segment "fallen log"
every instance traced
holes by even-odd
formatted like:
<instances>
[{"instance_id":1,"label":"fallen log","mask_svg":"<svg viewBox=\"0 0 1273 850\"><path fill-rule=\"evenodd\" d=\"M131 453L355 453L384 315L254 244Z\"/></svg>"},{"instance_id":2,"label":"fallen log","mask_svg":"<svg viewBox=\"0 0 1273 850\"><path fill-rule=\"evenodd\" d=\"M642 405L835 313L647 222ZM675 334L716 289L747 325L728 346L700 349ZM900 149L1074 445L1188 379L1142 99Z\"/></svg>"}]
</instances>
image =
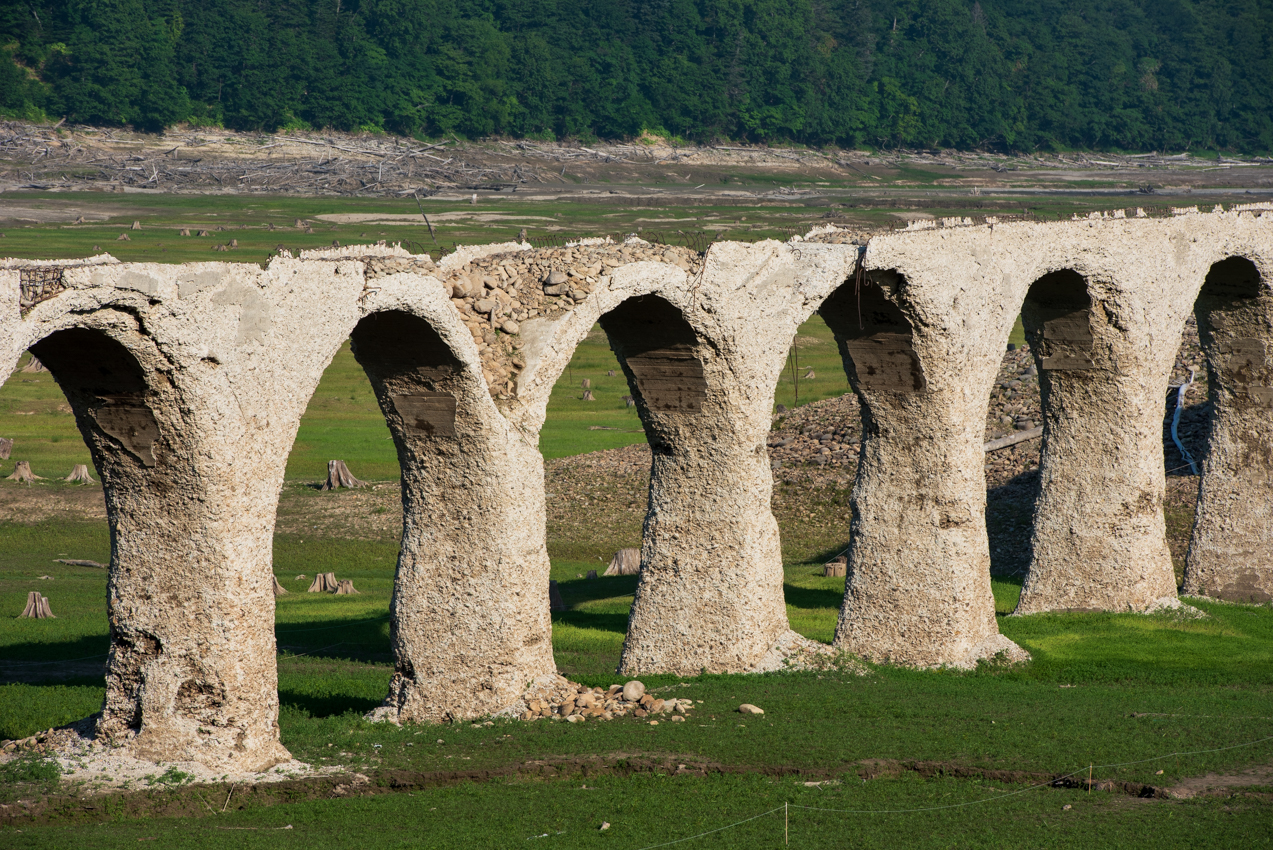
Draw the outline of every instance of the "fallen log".
<instances>
[{"instance_id":1,"label":"fallen log","mask_svg":"<svg viewBox=\"0 0 1273 850\"><path fill-rule=\"evenodd\" d=\"M988 453L1003 449L1019 443L1039 438L1042 436L1044 430L1042 426L1018 432L999 439L986 442L983 446L983 452Z\"/></svg>"}]
</instances>

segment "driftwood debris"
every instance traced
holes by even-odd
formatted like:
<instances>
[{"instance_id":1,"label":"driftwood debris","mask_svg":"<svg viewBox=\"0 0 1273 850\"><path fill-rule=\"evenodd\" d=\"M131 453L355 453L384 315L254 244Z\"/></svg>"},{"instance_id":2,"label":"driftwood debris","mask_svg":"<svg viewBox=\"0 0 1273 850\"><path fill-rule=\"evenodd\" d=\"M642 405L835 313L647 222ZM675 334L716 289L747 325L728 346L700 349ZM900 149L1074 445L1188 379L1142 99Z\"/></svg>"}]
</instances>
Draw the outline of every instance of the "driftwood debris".
<instances>
[{"instance_id":1,"label":"driftwood debris","mask_svg":"<svg viewBox=\"0 0 1273 850\"><path fill-rule=\"evenodd\" d=\"M89 484L96 483L92 478L86 464L76 464L69 476L62 480L68 482Z\"/></svg>"},{"instance_id":2,"label":"driftwood debris","mask_svg":"<svg viewBox=\"0 0 1273 850\"><path fill-rule=\"evenodd\" d=\"M22 460L16 462L15 471L4 479L29 484L36 480L44 480L43 476L34 475L30 467L29 461Z\"/></svg>"},{"instance_id":3,"label":"driftwood debris","mask_svg":"<svg viewBox=\"0 0 1273 850\"><path fill-rule=\"evenodd\" d=\"M320 489L324 491L346 488L351 489L365 487L368 483L354 477L343 460L331 460L328 464L328 478Z\"/></svg>"},{"instance_id":4,"label":"driftwood debris","mask_svg":"<svg viewBox=\"0 0 1273 850\"><path fill-rule=\"evenodd\" d=\"M360 593L355 589L351 580L339 580L336 589L332 592L336 595L356 595Z\"/></svg>"},{"instance_id":5,"label":"driftwood debris","mask_svg":"<svg viewBox=\"0 0 1273 850\"><path fill-rule=\"evenodd\" d=\"M0 459L8 459L11 453L14 440L7 438L0 438Z\"/></svg>"},{"instance_id":6,"label":"driftwood debris","mask_svg":"<svg viewBox=\"0 0 1273 850\"><path fill-rule=\"evenodd\" d=\"M57 618L52 613L50 608L48 599L42 596L38 591L29 592L26 606L20 617L41 619L50 618Z\"/></svg>"},{"instance_id":7,"label":"driftwood debris","mask_svg":"<svg viewBox=\"0 0 1273 850\"><path fill-rule=\"evenodd\" d=\"M88 567L105 569L106 565L92 560L82 559L54 559L54 562L67 565Z\"/></svg>"},{"instance_id":8,"label":"driftwood debris","mask_svg":"<svg viewBox=\"0 0 1273 850\"><path fill-rule=\"evenodd\" d=\"M328 592L335 593L339 587L333 571L316 575L307 592Z\"/></svg>"},{"instance_id":9,"label":"driftwood debris","mask_svg":"<svg viewBox=\"0 0 1273 850\"><path fill-rule=\"evenodd\" d=\"M1003 449L1019 443L1042 437L1044 428L1039 426L1034 428L1017 432L996 440L986 442L983 446L983 452L988 453Z\"/></svg>"},{"instance_id":10,"label":"driftwood debris","mask_svg":"<svg viewBox=\"0 0 1273 850\"><path fill-rule=\"evenodd\" d=\"M640 574L640 548L624 548L617 551L604 573L605 576L636 575Z\"/></svg>"},{"instance_id":11,"label":"driftwood debris","mask_svg":"<svg viewBox=\"0 0 1273 850\"><path fill-rule=\"evenodd\" d=\"M549 585L549 593L550 611L558 612L568 610L562 597L556 580L550 580Z\"/></svg>"},{"instance_id":12,"label":"driftwood debris","mask_svg":"<svg viewBox=\"0 0 1273 850\"><path fill-rule=\"evenodd\" d=\"M276 576L272 576L273 584L273 596L278 597L290 593L279 582Z\"/></svg>"},{"instance_id":13,"label":"driftwood debris","mask_svg":"<svg viewBox=\"0 0 1273 850\"><path fill-rule=\"evenodd\" d=\"M829 577L845 577L847 573L847 559L843 554L834 558L830 561L824 564L824 576Z\"/></svg>"},{"instance_id":14,"label":"driftwood debris","mask_svg":"<svg viewBox=\"0 0 1273 850\"><path fill-rule=\"evenodd\" d=\"M32 355L29 360L20 371L23 373L33 373L48 372L47 368L42 363L39 359Z\"/></svg>"}]
</instances>

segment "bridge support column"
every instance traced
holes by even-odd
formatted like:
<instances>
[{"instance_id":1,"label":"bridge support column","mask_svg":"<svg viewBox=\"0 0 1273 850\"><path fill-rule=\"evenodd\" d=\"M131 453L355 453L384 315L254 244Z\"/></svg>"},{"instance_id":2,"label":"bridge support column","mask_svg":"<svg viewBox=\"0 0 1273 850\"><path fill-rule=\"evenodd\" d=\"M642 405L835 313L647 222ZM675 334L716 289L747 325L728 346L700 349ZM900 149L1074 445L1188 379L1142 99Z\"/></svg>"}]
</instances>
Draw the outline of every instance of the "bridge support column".
<instances>
[{"instance_id":1,"label":"bridge support column","mask_svg":"<svg viewBox=\"0 0 1273 850\"><path fill-rule=\"evenodd\" d=\"M1213 265L1195 308L1202 345L1208 361L1211 411L1210 438L1202 469L1199 497L1184 579L1184 592L1240 602L1263 603L1273 598L1273 500L1269 499L1273 480L1273 331L1273 298L1253 264L1244 258L1233 258Z\"/></svg>"},{"instance_id":2,"label":"bridge support column","mask_svg":"<svg viewBox=\"0 0 1273 850\"><path fill-rule=\"evenodd\" d=\"M1165 536L1162 431L1163 402L1156 356L1148 349L1155 336L1143 310L1093 302L1086 280L1072 270L1051 273L1033 283L1022 310L1027 335L1039 369L1045 431L1040 466L1040 491L1035 510L1032 560L1015 614L1057 610L1145 611L1176 603L1176 583Z\"/></svg>"},{"instance_id":3,"label":"bridge support column","mask_svg":"<svg viewBox=\"0 0 1273 850\"><path fill-rule=\"evenodd\" d=\"M853 497L846 588L834 646L873 661L924 667L939 666L972 667L978 660L999 655L1014 662L1027 654L998 631L989 580L989 547L984 518L985 497L983 440L985 400L979 389L997 370L999 346L991 333L973 338L957 323L926 323L916 330L901 308L903 279L883 272L875 279L841 287L823 304L820 312L834 332L852 385L862 401L864 442Z\"/></svg>"}]
</instances>

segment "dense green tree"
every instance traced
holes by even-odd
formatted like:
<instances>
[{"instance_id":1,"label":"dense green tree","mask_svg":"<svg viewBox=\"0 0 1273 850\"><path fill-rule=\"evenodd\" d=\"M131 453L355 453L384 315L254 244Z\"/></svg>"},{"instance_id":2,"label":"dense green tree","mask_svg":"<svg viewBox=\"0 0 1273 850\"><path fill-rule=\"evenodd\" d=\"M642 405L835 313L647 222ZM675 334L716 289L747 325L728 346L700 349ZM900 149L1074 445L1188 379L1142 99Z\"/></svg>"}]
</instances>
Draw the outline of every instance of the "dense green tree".
<instances>
[{"instance_id":1,"label":"dense green tree","mask_svg":"<svg viewBox=\"0 0 1273 850\"><path fill-rule=\"evenodd\" d=\"M40 108L75 121L131 125L152 130L184 120L257 130L307 126L433 135L631 138L647 130L700 140L722 139L820 144L1022 149L1073 147L1269 151L1273 139L1273 0L197 0L14 0L0 8L0 109L11 115Z\"/></svg>"}]
</instances>

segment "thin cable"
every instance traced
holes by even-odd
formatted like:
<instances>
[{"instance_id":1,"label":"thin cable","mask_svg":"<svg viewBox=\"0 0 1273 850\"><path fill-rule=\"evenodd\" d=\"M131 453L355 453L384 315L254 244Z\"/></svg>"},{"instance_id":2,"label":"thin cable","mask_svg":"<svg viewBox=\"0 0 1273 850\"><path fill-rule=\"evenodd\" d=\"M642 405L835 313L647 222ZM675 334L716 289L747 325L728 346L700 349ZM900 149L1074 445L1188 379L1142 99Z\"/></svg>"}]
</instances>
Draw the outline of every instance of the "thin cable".
<instances>
[{"instance_id":1,"label":"thin cable","mask_svg":"<svg viewBox=\"0 0 1273 850\"><path fill-rule=\"evenodd\" d=\"M692 840L723 831L775 813L782 810L780 808L776 808L747 819L712 830L695 835L667 842L654 845L649 845L638 850L653 850L657 848L665 847Z\"/></svg>"}]
</instances>

